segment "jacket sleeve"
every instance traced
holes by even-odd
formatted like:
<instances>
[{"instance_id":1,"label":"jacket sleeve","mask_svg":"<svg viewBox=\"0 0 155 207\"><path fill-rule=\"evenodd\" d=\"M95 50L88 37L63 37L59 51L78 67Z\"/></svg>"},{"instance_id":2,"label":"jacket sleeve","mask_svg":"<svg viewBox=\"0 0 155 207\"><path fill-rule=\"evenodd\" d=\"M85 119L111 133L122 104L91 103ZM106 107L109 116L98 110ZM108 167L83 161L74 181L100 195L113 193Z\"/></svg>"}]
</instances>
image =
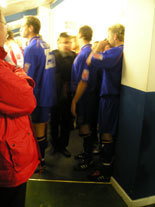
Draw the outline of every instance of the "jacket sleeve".
<instances>
[{"instance_id":1,"label":"jacket sleeve","mask_svg":"<svg viewBox=\"0 0 155 207\"><path fill-rule=\"evenodd\" d=\"M11 117L15 117L25 115L31 114L31 113L34 109L36 106L36 102L35 98L33 94L34 82L31 78L27 76L23 70L1 60L0 61L0 88L1 86L0 93L0 113L5 114Z\"/></svg>"}]
</instances>

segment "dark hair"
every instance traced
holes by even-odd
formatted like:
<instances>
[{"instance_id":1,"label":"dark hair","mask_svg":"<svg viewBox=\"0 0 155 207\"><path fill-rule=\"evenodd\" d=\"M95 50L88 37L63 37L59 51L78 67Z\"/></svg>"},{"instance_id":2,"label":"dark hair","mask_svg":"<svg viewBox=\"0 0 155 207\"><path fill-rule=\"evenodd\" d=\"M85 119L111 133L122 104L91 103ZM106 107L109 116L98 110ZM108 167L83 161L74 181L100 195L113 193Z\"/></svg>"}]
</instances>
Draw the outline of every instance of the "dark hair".
<instances>
[{"instance_id":1,"label":"dark hair","mask_svg":"<svg viewBox=\"0 0 155 207\"><path fill-rule=\"evenodd\" d=\"M60 34L58 38L58 42L60 38L70 38L70 34L69 36L67 32L64 32L60 33Z\"/></svg>"},{"instance_id":2,"label":"dark hair","mask_svg":"<svg viewBox=\"0 0 155 207\"><path fill-rule=\"evenodd\" d=\"M79 29L79 33L80 33L84 40L91 41L92 39L93 31L91 27L86 25L84 26Z\"/></svg>"},{"instance_id":3,"label":"dark hair","mask_svg":"<svg viewBox=\"0 0 155 207\"><path fill-rule=\"evenodd\" d=\"M28 16L24 17L26 20L26 24L27 26L31 26L32 25L34 29L34 31L32 31L36 34L39 34L41 26L40 20L36 17L32 16Z\"/></svg>"},{"instance_id":4,"label":"dark hair","mask_svg":"<svg viewBox=\"0 0 155 207\"><path fill-rule=\"evenodd\" d=\"M8 30L7 33L7 40L13 40L14 39L14 35L12 31L10 30Z\"/></svg>"}]
</instances>

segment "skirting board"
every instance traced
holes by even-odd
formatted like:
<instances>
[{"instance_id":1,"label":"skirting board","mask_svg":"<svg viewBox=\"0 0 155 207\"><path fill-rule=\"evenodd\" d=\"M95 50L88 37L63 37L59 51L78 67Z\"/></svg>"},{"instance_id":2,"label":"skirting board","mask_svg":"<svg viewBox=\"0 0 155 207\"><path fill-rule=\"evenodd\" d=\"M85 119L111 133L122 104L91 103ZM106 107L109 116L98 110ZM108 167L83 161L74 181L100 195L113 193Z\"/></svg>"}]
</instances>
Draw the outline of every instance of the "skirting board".
<instances>
[{"instance_id":1,"label":"skirting board","mask_svg":"<svg viewBox=\"0 0 155 207\"><path fill-rule=\"evenodd\" d=\"M155 196L152 196L144 198L133 200L131 199L119 184L112 176L111 179L111 183L114 188L116 191L124 201L127 205L129 207L140 207L148 205L155 204Z\"/></svg>"}]
</instances>

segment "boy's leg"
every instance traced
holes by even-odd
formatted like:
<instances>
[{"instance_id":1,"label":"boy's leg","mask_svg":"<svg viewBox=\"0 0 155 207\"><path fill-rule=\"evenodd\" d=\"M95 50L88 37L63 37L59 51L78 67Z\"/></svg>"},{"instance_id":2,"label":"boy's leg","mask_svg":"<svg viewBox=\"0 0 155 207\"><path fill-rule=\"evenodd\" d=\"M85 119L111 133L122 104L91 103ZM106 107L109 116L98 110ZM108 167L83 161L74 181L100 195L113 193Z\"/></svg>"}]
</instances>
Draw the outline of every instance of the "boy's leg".
<instances>
[{"instance_id":1,"label":"boy's leg","mask_svg":"<svg viewBox=\"0 0 155 207\"><path fill-rule=\"evenodd\" d=\"M59 133L60 117L60 109L59 105L56 105L52 107L51 110L50 125L51 142L52 146L53 149L52 150L53 154L57 152L58 151L59 143Z\"/></svg>"},{"instance_id":2,"label":"boy's leg","mask_svg":"<svg viewBox=\"0 0 155 207\"><path fill-rule=\"evenodd\" d=\"M32 120L34 128L34 129L37 139L39 145L42 158L41 161L41 166L44 166L45 164L45 150L47 146L48 142L47 141L47 123L49 118L49 114L50 108L46 107L35 107L37 108L33 111L32 116Z\"/></svg>"},{"instance_id":3,"label":"boy's leg","mask_svg":"<svg viewBox=\"0 0 155 207\"><path fill-rule=\"evenodd\" d=\"M96 170L90 175L88 177L90 180L98 182L109 182L112 174L113 161L114 149L114 144L113 139L110 133L106 133L102 135L100 139L100 165L98 169Z\"/></svg>"},{"instance_id":4,"label":"boy's leg","mask_svg":"<svg viewBox=\"0 0 155 207\"><path fill-rule=\"evenodd\" d=\"M35 131L36 135L40 150L41 154L41 166L43 167L45 164L45 150L47 146L48 145L46 132L47 128L47 123L40 123L36 124L33 124L34 126Z\"/></svg>"},{"instance_id":5,"label":"boy's leg","mask_svg":"<svg viewBox=\"0 0 155 207\"><path fill-rule=\"evenodd\" d=\"M81 127L84 129L80 132L80 136L83 137L83 146L84 152L81 154L77 155L77 157L76 159L82 160L81 161L77 166L76 165L74 169L78 171L82 171L88 169L92 164L93 163L92 159L92 155L93 139L92 134L88 125L84 125L86 126L81 126L80 129Z\"/></svg>"}]
</instances>

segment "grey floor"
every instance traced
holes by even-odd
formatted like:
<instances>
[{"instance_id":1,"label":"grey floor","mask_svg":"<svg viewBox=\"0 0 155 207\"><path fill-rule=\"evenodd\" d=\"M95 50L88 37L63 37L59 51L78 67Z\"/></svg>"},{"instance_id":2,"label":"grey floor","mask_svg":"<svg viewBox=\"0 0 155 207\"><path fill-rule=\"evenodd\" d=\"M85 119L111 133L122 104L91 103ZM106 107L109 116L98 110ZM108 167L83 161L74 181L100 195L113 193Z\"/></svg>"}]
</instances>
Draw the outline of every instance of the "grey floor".
<instances>
[{"instance_id":1,"label":"grey floor","mask_svg":"<svg viewBox=\"0 0 155 207\"><path fill-rule=\"evenodd\" d=\"M83 172L78 172L73 169L76 164L78 163L74 158L74 156L80 152L82 152L82 138L78 136L78 132L77 130L73 130L71 133L68 149L71 153L71 158L67 158L65 157L60 153L54 154L53 156L52 151L52 147L50 143L50 137L49 140L49 145L47 149L46 150L46 155L45 159L46 163L46 171L40 175L39 174L35 174L31 177L34 178L41 178L55 180L61 180L80 181L88 181L87 175L91 173L93 171L93 167L95 167L95 164L92 167L92 169L89 169ZM94 163L97 163L98 156L94 156L94 160L96 160Z\"/></svg>"},{"instance_id":2,"label":"grey floor","mask_svg":"<svg viewBox=\"0 0 155 207\"><path fill-rule=\"evenodd\" d=\"M82 151L82 139L78 135L78 130L73 130L71 134L70 140L68 148L72 155L71 158L65 158L62 154L58 153L54 155L52 153L52 148L50 144L50 136L49 139L49 145L46 151L46 158L45 156L46 164L46 170L43 174L36 173L32 176L28 183L27 188L26 203L26 207L94 207L98 206L113 207L126 207L125 203L115 191L110 183L93 183L88 180L87 175L92 172L93 169L90 169L83 172L76 172L73 168L77 163L73 156ZM98 159L98 157L94 156L95 163Z\"/></svg>"},{"instance_id":3,"label":"grey floor","mask_svg":"<svg viewBox=\"0 0 155 207\"><path fill-rule=\"evenodd\" d=\"M26 201L26 207L128 207L119 195L118 195L110 183L100 183L90 182L87 177L93 170L97 164L93 164L92 169L89 169L83 172L78 172L73 169L77 162L74 158L75 155L82 151L82 139L78 135L78 131L74 129L71 133L68 149L72 154L71 158L67 158L59 153L52 155L52 148L50 142L50 132L49 135L49 145L46 151L46 158L45 156L46 164L46 170L43 174L35 173L28 182L27 188ZM98 155L94 155L94 163L97 163L98 159ZM151 205L147 207L155 207L155 205Z\"/></svg>"},{"instance_id":4,"label":"grey floor","mask_svg":"<svg viewBox=\"0 0 155 207\"><path fill-rule=\"evenodd\" d=\"M98 207L102 206L109 207L126 207L125 203L122 200L117 194L111 185L98 184L78 183L71 183L59 182L39 181L29 181L27 187L27 192L26 207Z\"/></svg>"}]
</instances>

